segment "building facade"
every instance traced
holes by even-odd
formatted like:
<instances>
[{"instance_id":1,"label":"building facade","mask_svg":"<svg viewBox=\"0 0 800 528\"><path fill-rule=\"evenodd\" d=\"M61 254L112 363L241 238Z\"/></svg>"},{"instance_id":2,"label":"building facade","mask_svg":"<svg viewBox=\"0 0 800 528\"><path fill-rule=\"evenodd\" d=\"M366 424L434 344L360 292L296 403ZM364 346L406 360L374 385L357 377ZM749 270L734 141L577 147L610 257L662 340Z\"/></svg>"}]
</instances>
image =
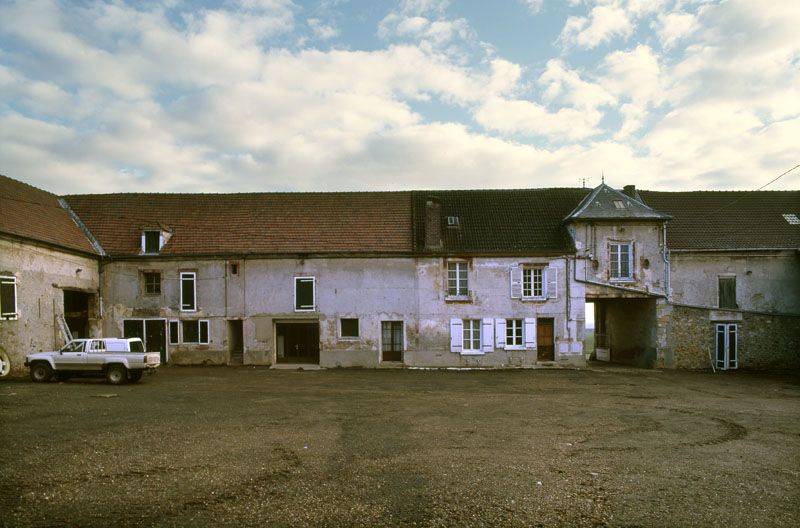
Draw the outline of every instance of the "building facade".
<instances>
[{"instance_id":1,"label":"building facade","mask_svg":"<svg viewBox=\"0 0 800 528\"><path fill-rule=\"evenodd\" d=\"M69 334L140 337L169 364L318 365L322 367L433 367L512 368L556 365L583 366L590 353L600 360L663 368L794 368L800 366L800 226L791 222L800 211L800 193L659 193L601 186L595 189L550 189L352 193L129 194L57 196L0 176L0 278L2 289L0 345L7 371L22 376L24 354L60 347ZM594 306L596 351L583 350L587 302ZM729 203L740 204L736 213L758 228L752 234L725 220ZM29 222L26 210L35 201L42 222Z\"/></svg>"}]
</instances>

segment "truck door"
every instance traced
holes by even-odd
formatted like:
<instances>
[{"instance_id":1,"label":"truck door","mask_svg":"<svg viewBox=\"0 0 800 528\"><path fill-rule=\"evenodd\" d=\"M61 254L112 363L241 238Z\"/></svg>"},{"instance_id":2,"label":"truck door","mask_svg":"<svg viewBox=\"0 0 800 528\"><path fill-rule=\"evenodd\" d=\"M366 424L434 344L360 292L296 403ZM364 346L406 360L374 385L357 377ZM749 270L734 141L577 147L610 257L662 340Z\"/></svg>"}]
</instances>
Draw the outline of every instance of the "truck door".
<instances>
[{"instance_id":1,"label":"truck door","mask_svg":"<svg viewBox=\"0 0 800 528\"><path fill-rule=\"evenodd\" d=\"M106 351L106 345L104 341L95 339L90 341L88 344L88 353L86 356L86 363L85 367L89 370L102 370L104 364Z\"/></svg>"},{"instance_id":2,"label":"truck door","mask_svg":"<svg viewBox=\"0 0 800 528\"><path fill-rule=\"evenodd\" d=\"M89 343L86 341L72 341L63 347L54 358L54 362L57 370L81 370L85 367L86 357L85 346Z\"/></svg>"}]
</instances>

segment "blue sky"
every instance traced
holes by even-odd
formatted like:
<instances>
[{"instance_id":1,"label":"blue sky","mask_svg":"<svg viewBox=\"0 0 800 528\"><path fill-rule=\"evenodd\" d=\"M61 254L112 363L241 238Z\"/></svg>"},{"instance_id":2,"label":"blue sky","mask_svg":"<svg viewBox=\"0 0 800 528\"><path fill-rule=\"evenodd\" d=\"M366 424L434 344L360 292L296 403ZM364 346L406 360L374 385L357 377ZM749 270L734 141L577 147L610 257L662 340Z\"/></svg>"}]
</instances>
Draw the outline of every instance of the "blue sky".
<instances>
[{"instance_id":1,"label":"blue sky","mask_svg":"<svg viewBox=\"0 0 800 528\"><path fill-rule=\"evenodd\" d=\"M57 193L112 192L193 192L545 187L598 185L602 173L609 184L663 190L756 189L800 162L800 2L665 0L519 0L293 1L288 0L110 1L0 0L0 173ZM768 188L800 189L800 171L794 171Z\"/></svg>"}]
</instances>

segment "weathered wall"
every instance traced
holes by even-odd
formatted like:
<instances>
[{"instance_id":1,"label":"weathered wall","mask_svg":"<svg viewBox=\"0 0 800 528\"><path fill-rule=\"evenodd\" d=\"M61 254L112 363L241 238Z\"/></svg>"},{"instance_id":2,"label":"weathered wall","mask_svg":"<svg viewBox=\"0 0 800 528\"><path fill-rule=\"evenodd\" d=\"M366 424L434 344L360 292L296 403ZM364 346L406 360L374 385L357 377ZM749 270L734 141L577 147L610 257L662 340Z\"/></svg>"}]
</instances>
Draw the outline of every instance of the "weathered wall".
<instances>
[{"instance_id":1,"label":"weathered wall","mask_svg":"<svg viewBox=\"0 0 800 528\"><path fill-rule=\"evenodd\" d=\"M662 235L660 222L631 222L615 224L580 222L571 227L578 255L586 259L586 265L580 268L578 278L590 281L617 285L648 292L666 294L666 266L662 253ZM610 279L610 257L609 248L611 242L633 242L632 280L621 281ZM609 290L596 293L613 297L622 295Z\"/></svg>"},{"instance_id":2,"label":"weathered wall","mask_svg":"<svg viewBox=\"0 0 800 528\"><path fill-rule=\"evenodd\" d=\"M676 360L677 369L711 369L710 362L715 353L714 326L716 322L732 322L738 324L739 338L739 369L769 369L800 368L800 316L767 315L735 311L711 310L678 306L673 306L668 329L668 345Z\"/></svg>"},{"instance_id":3,"label":"weathered wall","mask_svg":"<svg viewBox=\"0 0 800 528\"><path fill-rule=\"evenodd\" d=\"M28 353L58 349L64 342L56 323L56 317L64 313L64 289L73 289L95 294L95 305L98 291L98 263L95 259L8 239L0 238L0 275L15 276L17 281L17 304L18 318L14 320L0 320L0 345L11 360L11 376L27 375L27 370L24 366L24 358ZM100 335L96 309L90 309L91 318L89 323L91 335Z\"/></svg>"},{"instance_id":4,"label":"weathered wall","mask_svg":"<svg viewBox=\"0 0 800 528\"><path fill-rule=\"evenodd\" d=\"M503 367L535 365L538 359L537 349L527 350L507 350L496 348L481 355L462 355L450 350L450 319L517 318L554 318L555 350L554 358L556 362L580 365L585 363L582 346L585 316L584 294L582 286L571 283L569 293L571 299L569 315L567 311L567 259L541 257L537 258L469 258L469 289L473 292L469 301L447 299L447 258L419 258L417 264L419 333L415 351L405 362L410 365L421 366ZM544 266L556 269L556 297L543 300L530 300L512 299L510 291L510 269L520 265Z\"/></svg>"},{"instance_id":5,"label":"weathered wall","mask_svg":"<svg viewBox=\"0 0 800 528\"><path fill-rule=\"evenodd\" d=\"M739 308L743 310L800 314L800 257L797 252L712 253L692 253L672 252L671 263L673 302L708 307L718 307L718 276L736 276L736 300Z\"/></svg>"}]
</instances>

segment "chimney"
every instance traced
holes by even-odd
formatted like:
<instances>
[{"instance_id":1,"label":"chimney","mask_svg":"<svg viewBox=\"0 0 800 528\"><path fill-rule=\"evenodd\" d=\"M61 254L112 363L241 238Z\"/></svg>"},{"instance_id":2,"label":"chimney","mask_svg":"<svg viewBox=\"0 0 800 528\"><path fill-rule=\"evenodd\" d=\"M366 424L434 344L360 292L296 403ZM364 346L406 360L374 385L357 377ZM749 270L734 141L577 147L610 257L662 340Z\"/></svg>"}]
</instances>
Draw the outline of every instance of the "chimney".
<instances>
[{"instance_id":1,"label":"chimney","mask_svg":"<svg viewBox=\"0 0 800 528\"><path fill-rule=\"evenodd\" d=\"M427 199L425 207L424 230L425 249L440 249L442 245L441 214L441 203L436 199L431 197Z\"/></svg>"},{"instance_id":2,"label":"chimney","mask_svg":"<svg viewBox=\"0 0 800 528\"><path fill-rule=\"evenodd\" d=\"M635 185L625 185L623 189L623 193L631 198L636 199L638 199L636 190Z\"/></svg>"}]
</instances>

